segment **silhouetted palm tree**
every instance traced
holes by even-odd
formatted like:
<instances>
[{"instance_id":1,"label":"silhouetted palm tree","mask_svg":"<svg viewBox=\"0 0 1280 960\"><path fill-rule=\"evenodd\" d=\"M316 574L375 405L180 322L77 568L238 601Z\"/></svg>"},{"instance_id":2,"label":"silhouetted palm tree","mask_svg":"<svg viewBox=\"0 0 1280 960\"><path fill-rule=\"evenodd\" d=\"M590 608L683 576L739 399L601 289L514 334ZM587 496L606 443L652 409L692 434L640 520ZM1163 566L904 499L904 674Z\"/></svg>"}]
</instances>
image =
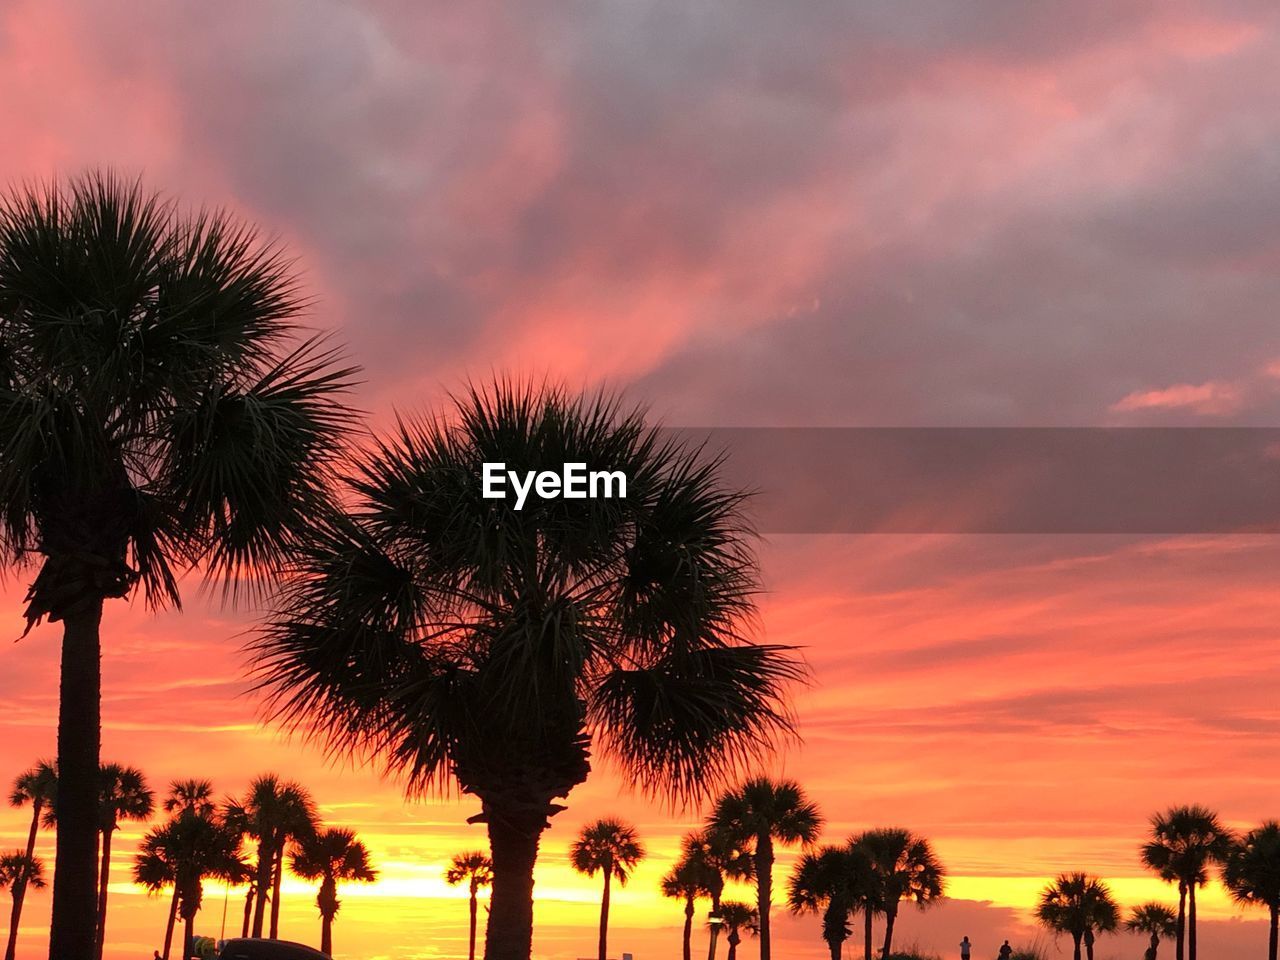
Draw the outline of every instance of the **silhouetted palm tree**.
<instances>
[{"instance_id":1,"label":"silhouetted palm tree","mask_svg":"<svg viewBox=\"0 0 1280 960\"><path fill-rule=\"evenodd\" d=\"M711 878L704 863L681 858L662 879L660 885L662 894L666 897L683 902L685 919L682 934L682 960L691 960L692 953L691 944L693 921L697 900L710 895Z\"/></svg>"},{"instance_id":2,"label":"silhouetted palm tree","mask_svg":"<svg viewBox=\"0 0 1280 960\"><path fill-rule=\"evenodd\" d=\"M491 859L481 851L469 851L454 856L445 876L446 882L451 885L457 885L466 881L469 891L469 945L468 960L475 960L475 954L478 920L478 892L481 887L491 885L493 881L493 865Z\"/></svg>"},{"instance_id":3,"label":"silhouetted palm tree","mask_svg":"<svg viewBox=\"0 0 1280 960\"><path fill-rule=\"evenodd\" d=\"M99 811L101 838L101 861L98 896L98 918L97 957L101 960L104 947L112 839L122 820L143 821L150 817L154 809L154 795L147 785L144 774L136 768L112 764L101 766L99 777L100 803Z\"/></svg>"},{"instance_id":4,"label":"silhouetted palm tree","mask_svg":"<svg viewBox=\"0 0 1280 960\"><path fill-rule=\"evenodd\" d=\"M1269 912L1269 937L1268 960L1277 960L1277 951L1280 944L1280 823L1268 821L1250 832L1229 851L1223 873L1223 881L1237 902L1266 907Z\"/></svg>"},{"instance_id":5,"label":"silhouetted palm tree","mask_svg":"<svg viewBox=\"0 0 1280 960\"><path fill-rule=\"evenodd\" d=\"M42 863L37 857L27 855L21 849L0 855L0 890L10 889L16 901L18 894L19 886L40 889L45 886ZM11 929L11 940L15 939L13 935L15 931Z\"/></svg>"},{"instance_id":6,"label":"silhouetted palm tree","mask_svg":"<svg viewBox=\"0 0 1280 960\"><path fill-rule=\"evenodd\" d=\"M600 916L598 952L599 960L607 960L607 936L612 878L625 886L631 872L646 854L633 826L612 818L603 818L583 827L570 849L570 860L575 870L590 877L601 871L603 875L603 887Z\"/></svg>"},{"instance_id":7,"label":"silhouetted palm tree","mask_svg":"<svg viewBox=\"0 0 1280 960\"><path fill-rule=\"evenodd\" d=\"M927 840L900 828L881 828L866 831L853 841L867 856L875 883L875 898L884 912L886 925L881 955L887 958L891 952L894 927L900 903L905 898L923 909L943 897L945 872Z\"/></svg>"},{"instance_id":8,"label":"silhouetted palm tree","mask_svg":"<svg viewBox=\"0 0 1280 960\"><path fill-rule=\"evenodd\" d=\"M808 799L800 784L790 780L776 781L761 777L750 780L720 798L710 818L710 825L720 835L731 838L745 849L750 849L757 883L761 960L770 960L770 911L772 891L772 871L775 845L811 844L819 836L822 820L817 805Z\"/></svg>"},{"instance_id":9,"label":"silhouetted palm tree","mask_svg":"<svg viewBox=\"0 0 1280 960\"><path fill-rule=\"evenodd\" d=\"M1184 960L1184 947L1187 960L1196 960L1196 889L1209 881L1211 865L1223 863L1235 839L1214 812L1198 804L1172 808L1151 818L1151 834L1141 851L1142 862L1167 882L1176 882L1179 890L1178 925L1176 940L1176 959Z\"/></svg>"},{"instance_id":10,"label":"silhouetted palm tree","mask_svg":"<svg viewBox=\"0 0 1280 960\"><path fill-rule=\"evenodd\" d=\"M1082 943L1087 951L1088 960L1094 960L1094 941L1098 933L1115 931L1119 923L1119 909L1107 884L1099 879L1080 872L1061 875L1042 892L1036 914L1040 922L1053 932L1071 935L1073 943L1073 960L1081 960Z\"/></svg>"},{"instance_id":11,"label":"silhouetted palm tree","mask_svg":"<svg viewBox=\"0 0 1280 960\"><path fill-rule=\"evenodd\" d=\"M449 419L404 423L356 466L351 511L313 539L259 645L261 679L275 690L276 717L328 735L336 746L375 752L408 775L411 791L441 785L450 777L479 800L495 864L486 960L528 960L531 951L533 873L540 837L570 791L588 776L590 749L610 755L640 789L682 802L706 795L791 731L783 690L802 670L784 648L754 645L742 635L758 589L750 534L742 516L743 494L721 486L717 461L663 437L607 397L575 398L559 390L501 384L460 397ZM483 464L500 462L513 471L542 470L550 464L581 463L626 476L626 496L585 500L533 496L517 511L513 503L481 496Z\"/></svg>"},{"instance_id":12,"label":"silhouetted palm tree","mask_svg":"<svg viewBox=\"0 0 1280 960\"><path fill-rule=\"evenodd\" d=\"M733 838L719 834L709 826L682 837L681 855L684 860L701 864L705 870L708 878L710 905L709 916L718 915L726 879L754 880L754 864L750 853L734 842ZM713 924L708 946L708 960L714 960L718 936L718 930Z\"/></svg>"},{"instance_id":13,"label":"silhouetted palm tree","mask_svg":"<svg viewBox=\"0 0 1280 960\"><path fill-rule=\"evenodd\" d=\"M334 399L350 378L320 346L291 346L300 300L285 260L257 242L252 231L219 214L181 215L174 206L108 174L19 189L0 201L0 561L17 566L39 563L24 612L28 630L44 618L63 625L58 743L59 807L50 955L81 960L94 954L97 887L97 787L101 722L100 627L104 600L129 596L138 584L151 606L177 604L180 572L200 562L210 576L231 585L271 569L326 498L329 456L348 417Z\"/></svg>"},{"instance_id":14,"label":"silhouetted palm tree","mask_svg":"<svg viewBox=\"0 0 1280 960\"><path fill-rule=\"evenodd\" d=\"M154 852L141 852L135 855L133 871L133 882L144 887L150 895L158 895L168 888L172 891L170 906L163 938L162 960L169 960L175 923L179 901L176 883L176 875L173 865Z\"/></svg>"},{"instance_id":15,"label":"silhouetted palm tree","mask_svg":"<svg viewBox=\"0 0 1280 960\"><path fill-rule=\"evenodd\" d=\"M332 924L341 904L337 897L337 882L374 882L377 878L377 872L369 863L368 851L351 830L342 828L330 828L315 831L298 839L290 859L290 868L294 874L304 879L322 881L316 902L322 919L321 952L332 957Z\"/></svg>"},{"instance_id":16,"label":"silhouetted palm tree","mask_svg":"<svg viewBox=\"0 0 1280 960\"><path fill-rule=\"evenodd\" d=\"M728 948L727 960L737 960L737 946L741 943L742 934L756 935L758 931L758 912L754 907L735 901L725 901L720 904L718 916L721 920L721 928L725 931Z\"/></svg>"},{"instance_id":17,"label":"silhouetted palm tree","mask_svg":"<svg viewBox=\"0 0 1280 960\"><path fill-rule=\"evenodd\" d=\"M843 944L851 934L850 917L860 904L868 907L869 916L875 905L867 901L872 887L870 864L865 853L849 845L824 847L802 855L788 881L788 904L792 912L799 914L812 913L822 919L822 937L828 947L832 960L840 960Z\"/></svg>"},{"instance_id":18,"label":"silhouetted palm tree","mask_svg":"<svg viewBox=\"0 0 1280 960\"><path fill-rule=\"evenodd\" d=\"M38 863L35 857L35 848L42 816L52 809L57 793L57 775L55 766L47 761L40 761L32 768L19 775L15 780L9 798L11 806L18 808L31 804L32 816L23 863L32 864ZM16 946L25 893L29 884L24 876L17 876L11 883L13 901L5 960L15 960Z\"/></svg>"},{"instance_id":19,"label":"silhouetted palm tree","mask_svg":"<svg viewBox=\"0 0 1280 960\"><path fill-rule=\"evenodd\" d=\"M1157 902L1148 902L1132 909L1128 918L1125 922L1125 928L1132 932L1147 934L1150 938L1149 946L1144 953L1144 960L1158 960L1158 950L1161 939L1177 936L1177 915L1170 907Z\"/></svg>"},{"instance_id":20,"label":"silhouetted palm tree","mask_svg":"<svg viewBox=\"0 0 1280 960\"><path fill-rule=\"evenodd\" d=\"M135 858L134 871L135 881L153 890L170 875L177 888L179 899L179 913L184 922L183 958L192 956L194 919L202 904L204 878L217 878L233 884L243 882L248 877L249 867L240 854L241 832L217 819L187 809L163 826L155 828L146 835Z\"/></svg>"},{"instance_id":21,"label":"silhouetted palm tree","mask_svg":"<svg viewBox=\"0 0 1280 960\"><path fill-rule=\"evenodd\" d=\"M277 939L284 852L288 841L301 839L314 831L315 815L314 803L306 789L295 783L282 781L274 775L265 775L253 780L243 801L229 801L225 808L224 817L228 825L257 841L256 866L253 875L255 901L252 925L252 937L262 937L266 918L266 902L271 891L271 916L269 934L271 939Z\"/></svg>"},{"instance_id":22,"label":"silhouetted palm tree","mask_svg":"<svg viewBox=\"0 0 1280 960\"><path fill-rule=\"evenodd\" d=\"M216 811L217 805L213 798L213 787L210 781L202 779L173 780L163 804L164 811L173 814L178 814L185 811L190 811L202 816L212 816Z\"/></svg>"}]
</instances>

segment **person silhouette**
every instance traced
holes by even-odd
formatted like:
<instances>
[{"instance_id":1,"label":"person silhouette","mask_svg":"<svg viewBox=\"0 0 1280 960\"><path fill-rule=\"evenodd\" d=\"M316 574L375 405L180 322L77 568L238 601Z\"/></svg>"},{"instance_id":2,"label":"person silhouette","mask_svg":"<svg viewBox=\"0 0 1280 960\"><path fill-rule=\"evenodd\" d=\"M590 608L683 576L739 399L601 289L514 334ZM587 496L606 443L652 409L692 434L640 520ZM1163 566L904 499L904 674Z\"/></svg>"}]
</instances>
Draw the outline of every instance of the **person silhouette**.
<instances>
[{"instance_id":1,"label":"person silhouette","mask_svg":"<svg viewBox=\"0 0 1280 960\"><path fill-rule=\"evenodd\" d=\"M961 960L970 960L972 945L968 936L965 935L960 944L960 956Z\"/></svg>"},{"instance_id":2,"label":"person silhouette","mask_svg":"<svg viewBox=\"0 0 1280 960\"><path fill-rule=\"evenodd\" d=\"M999 951L998 960L1010 960L1013 952L1009 941L1006 939L1003 943Z\"/></svg>"}]
</instances>

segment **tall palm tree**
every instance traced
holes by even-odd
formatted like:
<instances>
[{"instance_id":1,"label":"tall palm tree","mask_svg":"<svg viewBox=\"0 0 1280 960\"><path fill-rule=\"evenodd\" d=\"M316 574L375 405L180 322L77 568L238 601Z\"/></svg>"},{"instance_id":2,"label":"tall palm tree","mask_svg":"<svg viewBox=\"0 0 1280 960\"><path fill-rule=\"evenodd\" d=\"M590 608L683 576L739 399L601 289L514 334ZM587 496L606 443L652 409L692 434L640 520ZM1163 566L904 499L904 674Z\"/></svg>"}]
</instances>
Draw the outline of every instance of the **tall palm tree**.
<instances>
[{"instance_id":1,"label":"tall palm tree","mask_svg":"<svg viewBox=\"0 0 1280 960\"><path fill-rule=\"evenodd\" d=\"M607 939L611 885L613 878L624 886L635 868L645 855L644 847L639 840L635 827L613 818L603 818L583 827L570 849L570 860L575 870L589 877L599 872L603 874L603 887L600 916L598 950L599 960L607 960Z\"/></svg>"},{"instance_id":2,"label":"tall palm tree","mask_svg":"<svg viewBox=\"0 0 1280 960\"><path fill-rule=\"evenodd\" d=\"M101 839L101 863L98 896L98 915L97 958L101 960L104 947L112 839L122 820L143 821L150 817L154 809L154 794L147 785L144 774L137 768L108 763L100 768L99 779L100 803L99 810Z\"/></svg>"},{"instance_id":3,"label":"tall palm tree","mask_svg":"<svg viewBox=\"0 0 1280 960\"><path fill-rule=\"evenodd\" d=\"M772 893L772 873L775 845L811 844L817 839L823 820L816 804L809 800L801 786L793 780L777 781L761 777L749 780L721 797L710 817L710 825L720 835L731 838L740 845L751 850L757 885L761 960L771 960L770 911Z\"/></svg>"},{"instance_id":4,"label":"tall palm tree","mask_svg":"<svg viewBox=\"0 0 1280 960\"><path fill-rule=\"evenodd\" d=\"M1129 917L1125 920L1125 928L1132 932L1147 934L1150 938L1149 946L1145 952L1143 960L1158 960L1158 950L1161 940L1176 936L1177 926L1177 915L1171 908L1159 902L1149 902L1131 909Z\"/></svg>"},{"instance_id":5,"label":"tall palm tree","mask_svg":"<svg viewBox=\"0 0 1280 960\"><path fill-rule=\"evenodd\" d=\"M682 960L692 960L692 930L697 900L710 895L710 877L704 864L683 858L681 858L661 880L660 887L663 896L683 902L685 919L682 934Z\"/></svg>"},{"instance_id":6,"label":"tall palm tree","mask_svg":"<svg viewBox=\"0 0 1280 960\"><path fill-rule=\"evenodd\" d=\"M194 935L193 924L203 900L203 883L206 878L218 878L230 883L244 882L250 869L240 854L242 833L213 817L186 810L166 824L149 831L142 842L134 864L134 880L151 888L168 870L179 893L179 912L184 924L183 958L192 956Z\"/></svg>"},{"instance_id":7,"label":"tall palm tree","mask_svg":"<svg viewBox=\"0 0 1280 960\"><path fill-rule=\"evenodd\" d=\"M1141 850L1141 859L1146 866L1167 882L1177 883L1179 891L1178 924L1176 939L1176 959L1185 960L1197 960L1196 890L1209 881L1211 866L1225 862L1235 839L1214 811L1200 805L1187 805L1173 808L1152 817L1150 837Z\"/></svg>"},{"instance_id":8,"label":"tall palm tree","mask_svg":"<svg viewBox=\"0 0 1280 960\"><path fill-rule=\"evenodd\" d=\"M754 907L735 901L725 901L720 904L718 916L721 922L720 926L725 931L728 948L727 960L737 960L737 948L741 941L743 932L752 935L758 934L758 911Z\"/></svg>"},{"instance_id":9,"label":"tall palm tree","mask_svg":"<svg viewBox=\"0 0 1280 960\"><path fill-rule=\"evenodd\" d=\"M341 905L337 893L337 882L375 882L378 872L370 865L368 851L352 830L343 828L328 828L314 831L297 839L290 860L290 868L295 875L305 879L322 881L316 902L322 919L321 952L332 957L332 923Z\"/></svg>"},{"instance_id":10,"label":"tall palm tree","mask_svg":"<svg viewBox=\"0 0 1280 960\"><path fill-rule=\"evenodd\" d=\"M852 914L860 905L866 907L870 917L874 906L867 901L871 885L870 865L864 853L851 845L824 847L804 854L797 863L789 879L787 900L790 908L796 914L815 914L822 919L822 937L828 947L832 960L840 960L844 943L852 933L849 921Z\"/></svg>"},{"instance_id":11,"label":"tall palm tree","mask_svg":"<svg viewBox=\"0 0 1280 960\"><path fill-rule=\"evenodd\" d=\"M1237 902L1267 907L1269 913L1269 945L1268 960L1276 960L1280 934L1280 823L1269 821L1248 833L1229 853L1223 872L1223 881Z\"/></svg>"},{"instance_id":12,"label":"tall palm tree","mask_svg":"<svg viewBox=\"0 0 1280 960\"><path fill-rule=\"evenodd\" d=\"M418 791L456 780L462 792L478 797L495 865L486 960L529 960L532 934L533 873L540 839L565 797L588 776L590 750L612 757L642 791L681 803L704 797L791 733L785 687L804 673L788 649L751 643L744 634L758 589L752 538L743 516L743 494L722 485L717 461L646 426L642 416L603 396L574 397L559 389L500 383L462 395L448 418L403 423L356 464L347 513L314 535L258 645L260 677L274 692L275 717L328 737L333 746L380 755ZM512 502L482 497L483 465L500 462L521 474L553 464L582 464L626 476L626 496L586 500L532 496L519 511Z\"/></svg>"},{"instance_id":13,"label":"tall palm tree","mask_svg":"<svg viewBox=\"0 0 1280 960\"><path fill-rule=\"evenodd\" d=\"M887 958L891 952L895 922L901 901L905 899L924 909L943 897L945 871L927 840L901 828L881 828L865 831L852 842L866 854L874 882L876 897L885 915L885 935L880 955Z\"/></svg>"},{"instance_id":14,"label":"tall palm tree","mask_svg":"<svg viewBox=\"0 0 1280 960\"><path fill-rule=\"evenodd\" d=\"M4 854L0 854L0 890L11 889L16 904L20 888L42 889L45 885L42 861L19 850ZM16 940L16 926L10 930L10 941ZM15 909L15 914L21 911Z\"/></svg>"},{"instance_id":15,"label":"tall palm tree","mask_svg":"<svg viewBox=\"0 0 1280 960\"><path fill-rule=\"evenodd\" d=\"M469 892L469 945L468 960L475 960L475 955L478 919L478 892L481 887L491 885L493 881L493 864L489 856L480 851L470 851L454 855L445 876L446 882L453 887L466 881Z\"/></svg>"},{"instance_id":16,"label":"tall palm tree","mask_svg":"<svg viewBox=\"0 0 1280 960\"><path fill-rule=\"evenodd\" d=\"M1094 960L1094 941L1098 933L1115 931L1119 923L1119 909L1107 884L1099 879L1080 872L1061 875L1042 891L1036 913L1040 922L1055 933L1067 933L1073 939L1073 960L1081 960L1081 946L1086 946L1088 960Z\"/></svg>"},{"instance_id":17,"label":"tall palm tree","mask_svg":"<svg viewBox=\"0 0 1280 960\"><path fill-rule=\"evenodd\" d=\"M0 563L37 566L24 611L28 631L43 619L62 624L62 664L57 746L60 782L50 955L84 960L94 955L97 888L97 788L101 720L100 627L104 602L140 591L154 608L179 602L178 574L197 563L228 586L269 571L327 499L328 464L348 416L336 400L351 378L324 346L293 341L301 301L285 259L256 240L253 231L220 214L185 214L133 184L103 173L65 182L19 188L0 201Z\"/></svg>"},{"instance_id":18,"label":"tall palm tree","mask_svg":"<svg viewBox=\"0 0 1280 960\"><path fill-rule=\"evenodd\" d=\"M749 852L734 842L733 838L718 833L709 826L683 836L681 845L682 857L686 860L700 863L706 871L709 887L710 908L708 916L715 916L719 914L726 879L754 880L754 864ZM714 960L719 929L712 924L708 947L708 960Z\"/></svg>"},{"instance_id":19,"label":"tall palm tree","mask_svg":"<svg viewBox=\"0 0 1280 960\"><path fill-rule=\"evenodd\" d=\"M35 848L42 816L51 810L57 794L57 773L54 765L47 761L41 761L15 779L9 798L10 805L18 809L29 804L33 810L23 862L29 865L38 863L35 856ZM25 876L18 876L12 880L12 911L5 956L5 960L14 960L19 927L26 890L30 884Z\"/></svg>"},{"instance_id":20,"label":"tall palm tree","mask_svg":"<svg viewBox=\"0 0 1280 960\"><path fill-rule=\"evenodd\" d=\"M313 831L316 817L314 802L303 786L268 774L254 779L243 801L230 800L225 807L224 817L228 825L257 841L256 864L252 878L255 894L251 936L262 937L267 918L266 903L270 891L272 905L269 932L270 938L277 939L284 850L290 840L301 840Z\"/></svg>"}]
</instances>

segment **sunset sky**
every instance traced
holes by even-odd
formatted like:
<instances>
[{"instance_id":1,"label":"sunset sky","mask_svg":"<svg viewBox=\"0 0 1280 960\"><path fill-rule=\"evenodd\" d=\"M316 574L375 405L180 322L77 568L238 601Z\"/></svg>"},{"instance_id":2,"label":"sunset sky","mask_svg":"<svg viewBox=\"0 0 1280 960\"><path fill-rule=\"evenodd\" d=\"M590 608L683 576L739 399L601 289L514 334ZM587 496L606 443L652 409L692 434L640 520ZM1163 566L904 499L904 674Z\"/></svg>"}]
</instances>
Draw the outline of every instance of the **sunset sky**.
<instances>
[{"instance_id":1,"label":"sunset sky","mask_svg":"<svg viewBox=\"0 0 1280 960\"><path fill-rule=\"evenodd\" d=\"M1271 0L965 0L415 2L6 0L0 7L0 183L113 166L190 203L226 207L260 224L297 256L317 328L333 330L365 372L357 400L375 430L398 412L437 409L446 390L495 371L617 388L673 426L967 426L1276 425L1280 410L1280 7ZM1177 802L1208 803L1238 828L1280 816L1280 539L1270 536L770 535L760 547L765 581L760 637L803 646L815 680L795 701L804 742L778 757L774 772L800 778L824 809L832 842L868 826L905 825L931 838L951 874L949 903L902 920L902 942L948 953L966 932L990 956L1003 938L1034 939L1026 912L1048 875L1083 868L1108 878L1122 902L1177 896L1141 871L1136 852L1150 813ZM104 628L104 759L141 766L159 791L173 778L210 777L220 794L240 793L254 775L272 770L310 785L328 822L352 826L368 842L381 882L345 891L334 942L342 959L465 957L466 897L441 879L450 854L485 843L470 801L410 802L374 768L329 766L320 750L282 738L248 690L241 647L255 613L202 598L193 576L181 614L112 601ZM567 846L582 822L614 812L637 823L651 857L614 901L613 948L649 960L678 955L681 907L656 893L681 836L705 811L672 811L624 791L603 761L546 835L537 876L537 958L575 960L594 951L598 888L568 869ZM0 648L0 781L54 752L59 628L46 625ZM116 846L107 960L140 960L159 945L167 907L127 883L140 825L128 824ZM1264 943L1262 915L1241 915L1215 887L1202 900L1204 957L1215 960ZM317 940L314 889L292 880L284 892L284 936ZM780 917L779 960L824 957L816 919ZM43 957L50 896L29 896L18 957ZM0 596L12 639L20 635L23 576L6 578ZM23 843L26 812L0 809L0 850ZM218 935L224 897L210 885L198 931ZM1139 955L1139 939L1106 938L1099 960ZM226 929L239 930L233 891Z\"/></svg>"}]
</instances>

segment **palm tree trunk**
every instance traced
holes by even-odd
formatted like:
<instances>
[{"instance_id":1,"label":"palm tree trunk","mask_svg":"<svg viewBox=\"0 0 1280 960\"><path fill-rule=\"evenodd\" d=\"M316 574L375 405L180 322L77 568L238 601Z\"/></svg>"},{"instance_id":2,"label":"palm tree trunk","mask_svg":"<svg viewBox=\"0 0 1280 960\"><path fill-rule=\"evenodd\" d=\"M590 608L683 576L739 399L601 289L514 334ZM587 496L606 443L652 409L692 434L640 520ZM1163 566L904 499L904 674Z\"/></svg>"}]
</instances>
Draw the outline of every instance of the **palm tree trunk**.
<instances>
[{"instance_id":1,"label":"palm tree trunk","mask_svg":"<svg viewBox=\"0 0 1280 960\"><path fill-rule=\"evenodd\" d=\"M34 855L43 803L37 796L32 799L32 820L25 852L27 865L18 879L13 885L12 892L13 900L10 926L5 956L5 960L14 960L16 951L16 943L25 894L29 882L28 871Z\"/></svg>"},{"instance_id":2,"label":"palm tree trunk","mask_svg":"<svg viewBox=\"0 0 1280 960\"><path fill-rule=\"evenodd\" d=\"M1186 920L1186 903L1187 891L1185 883L1179 882L1179 902L1177 922L1175 956L1177 960L1184 960Z\"/></svg>"},{"instance_id":3,"label":"palm tree trunk","mask_svg":"<svg viewBox=\"0 0 1280 960\"><path fill-rule=\"evenodd\" d=\"M194 915L184 917L183 955L182 960L190 960L194 952L194 934L193 929Z\"/></svg>"},{"instance_id":4,"label":"palm tree trunk","mask_svg":"<svg viewBox=\"0 0 1280 960\"><path fill-rule=\"evenodd\" d=\"M93 960L97 928L94 921L97 896L98 786L101 730L101 703L100 626L103 603L101 597L87 598L63 618L58 735L58 822L49 953L50 960Z\"/></svg>"},{"instance_id":5,"label":"palm tree trunk","mask_svg":"<svg viewBox=\"0 0 1280 960\"><path fill-rule=\"evenodd\" d=\"M1095 939L1091 929L1085 932L1085 944L1087 960L1094 960L1094 947Z\"/></svg>"},{"instance_id":6,"label":"palm tree trunk","mask_svg":"<svg viewBox=\"0 0 1280 960\"><path fill-rule=\"evenodd\" d=\"M336 879L331 876L326 876L322 883L318 898L322 920L321 943L320 951L327 956L332 957L332 925L338 909L338 903L336 885Z\"/></svg>"},{"instance_id":7,"label":"palm tree trunk","mask_svg":"<svg viewBox=\"0 0 1280 960\"><path fill-rule=\"evenodd\" d=\"M830 955L830 960L841 960L842 948L842 941L832 939L828 941L828 947Z\"/></svg>"},{"instance_id":8,"label":"palm tree trunk","mask_svg":"<svg viewBox=\"0 0 1280 960\"><path fill-rule=\"evenodd\" d=\"M686 898L685 917L683 929L683 950L682 954L683 960L691 960L691 939L693 918L695 914L695 904L693 898Z\"/></svg>"},{"instance_id":9,"label":"palm tree trunk","mask_svg":"<svg viewBox=\"0 0 1280 960\"><path fill-rule=\"evenodd\" d=\"M869 902L864 909L864 960L872 960L873 948L873 922L874 912Z\"/></svg>"},{"instance_id":10,"label":"palm tree trunk","mask_svg":"<svg viewBox=\"0 0 1280 960\"><path fill-rule=\"evenodd\" d=\"M1188 960L1196 960L1197 952L1197 934L1196 887L1194 883L1188 885L1188 911L1187 956Z\"/></svg>"},{"instance_id":11,"label":"palm tree trunk","mask_svg":"<svg viewBox=\"0 0 1280 960\"><path fill-rule=\"evenodd\" d=\"M272 878L271 874L274 855L271 837L259 838L257 853L256 873L254 886L256 890L252 925L252 937L262 938L266 911L266 901Z\"/></svg>"},{"instance_id":12,"label":"palm tree trunk","mask_svg":"<svg viewBox=\"0 0 1280 960\"><path fill-rule=\"evenodd\" d=\"M251 883L247 891L243 919L241 936L246 939L249 935L252 919L252 912L256 897L256 886Z\"/></svg>"},{"instance_id":13,"label":"palm tree trunk","mask_svg":"<svg viewBox=\"0 0 1280 960\"><path fill-rule=\"evenodd\" d=\"M1280 903L1272 903L1270 907L1270 928L1269 937L1268 960L1278 960L1277 951L1280 944L1280 912Z\"/></svg>"},{"instance_id":14,"label":"palm tree trunk","mask_svg":"<svg viewBox=\"0 0 1280 960\"><path fill-rule=\"evenodd\" d=\"M477 898L478 890L478 884L473 877L470 884L470 891L469 916L470 924L468 960L475 960L475 953L477 932L478 906Z\"/></svg>"},{"instance_id":15,"label":"palm tree trunk","mask_svg":"<svg viewBox=\"0 0 1280 960\"><path fill-rule=\"evenodd\" d=\"M490 908L490 921L487 925L484 960L529 960L532 948L532 938L534 869L541 835L546 825L545 814L535 814L525 810L514 810L509 815L498 809L491 809L487 815L493 870L493 881Z\"/></svg>"},{"instance_id":16,"label":"palm tree trunk","mask_svg":"<svg viewBox=\"0 0 1280 960\"><path fill-rule=\"evenodd\" d=\"M735 929L729 936L727 941L729 946L727 960L736 960L737 951L737 947L740 941L740 937Z\"/></svg>"},{"instance_id":17,"label":"palm tree trunk","mask_svg":"<svg viewBox=\"0 0 1280 960\"><path fill-rule=\"evenodd\" d=\"M110 866L110 856L114 829L108 828L102 831L101 870L100 868L97 910L97 927L96 956L97 960L102 960L105 941L105 928L107 908L107 901Z\"/></svg>"},{"instance_id":18,"label":"palm tree trunk","mask_svg":"<svg viewBox=\"0 0 1280 960\"><path fill-rule=\"evenodd\" d=\"M607 960L607 934L609 913L612 864L607 862L604 874L604 879L600 918L598 952L599 960Z\"/></svg>"},{"instance_id":19,"label":"palm tree trunk","mask_svg":"<svg viewBox=\"0 0 1280 960\"><path fill-rule=\"evenodd\" d=\"M175 887L169 911L164 940L163 955L163 960L169 960L179 900L177 888Z\"/></svg>"},{"instance_id":20,"label":"palm tree trunk","mask_svg":"<svg viewBox=\"0 0 1280 960\"><path fill-rule=\"evenodd\" d=\"M771 960L770 918L772 870L774 857L771 834L765 833L757 837L755 857L755 865L757 874L760 956L760 960Z\"/></svg>"},{"instance_id":21,"label":"palm tree trunk","mask_svg":"<svg viewBox=\"0 0 1280 960\"><path fill-rule=\"evenodd\" d=\"M332 958L332 930L333 916L326 913L322 918L322 924L320 952Z\"/></svg>"},{"instance_id":22,"label":"palm tree trunk","mask_svg":"<svg viewBox=\"0 0 1280 960\"><path fill-rule=\"evenodd\" d=\"M1082 938L1081 935L1072 933L1074 946L1073 953L1073 960L1082 960L1081 945Z\"/></svg>"},{"instance_id":23,"label":"palm tree trunk","mask_svg":"<svg viewBox=\"0 0 1280 960\"><path fill-rule=\"evenodd\" d=\"M276 845L273 869L270 928L269 938L273 940L278 939L281 902L281 893L283 870L283 862L285 842L283 836Z\"/></svg>"},{"instance_id":24,"label":"palm tree trunk","mask_svg":"<svg viewBox=\"0 0 1280 960\"><path fill-rule=\"evenodd\" d=\"M886 906L886 923L885 934L883 943L882 958L888 958L891 950L895 923L899 905L895 902Z\"/></svg>"}]
</instances>

